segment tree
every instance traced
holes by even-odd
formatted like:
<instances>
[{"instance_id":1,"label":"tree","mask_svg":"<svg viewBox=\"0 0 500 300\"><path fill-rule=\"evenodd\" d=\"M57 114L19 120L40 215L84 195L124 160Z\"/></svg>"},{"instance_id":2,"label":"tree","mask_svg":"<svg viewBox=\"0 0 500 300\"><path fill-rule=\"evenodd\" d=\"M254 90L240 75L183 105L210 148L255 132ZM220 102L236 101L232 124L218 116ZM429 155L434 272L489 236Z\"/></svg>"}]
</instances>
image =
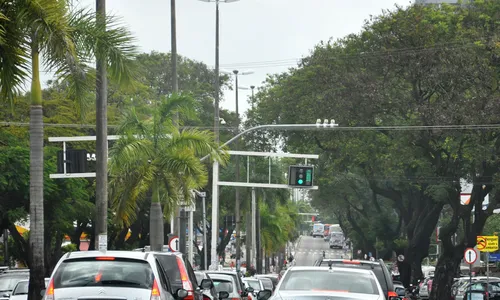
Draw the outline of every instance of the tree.
<instances>
[{"instance_id":1,"label":"tree","mask_svg":"<svg viewBox=\"0 0 500 300\"><path fill-rule=\"evenodd\" d=\"M163 246L163 215L170 215L181 200L190 198L190 189L202 187L207 183L207 171L205 165L200 161L200 157L209 154L212 158L224 163L227 155L214 144L213 137L209 132L192 129L181 131L177 129L173 121L174 114L179 114L179 126L184 119L194 117L194 100L188 96L174 95L155 103L152 109L150 118L140 119L133 108L125 116L118 132L124 136L112 148L110 152L111 156L110 168L112 178L110 182L112 199L117 219L129 226L135 219L137 202L147 200L151 201L150 216L150 243L152 251L161 251ZM164 204L164 212L161 211Z\"/></svg>"},{"instance_id":2,"label":"tree","mask_svg":"<svg viewBox=\"0 0 500 300\"><path fill-rule=\"evenodd\" d=\"M498 124L498 51L492 21L498 17L498 1L478 1L466 8L459 6L412 6L406 9L397 7L369 20L360 34L352 34L340 40L321 43L298 66L282 74L270 76L265 87L258 92L256 111L263 123L310 123L318 118L334 118L343 127L380 127L380 129L354 128L333 133L312 133L288 132L275 137L284 141L286 150L293 151L321 152L324 159L321 165L321 189L341 179L352 180L348 175L354 173L379 198L387 202L385 214L391 213L392 205L398 218L402 219L401 236L394 250L405 244L400 239L406 239L405 256L405 285L421 275L421 261L428 255L430 240L443 210L452 211L453 215L441 231L444 252L439 260L432 292L436 299L449 298L450 286L465 246L472 246L496 203L498 133L496 128L485 127L476 131L442 130L441 125ZM460 204L461 179L466 179L474 185L471 204L464 206ZM346 203L339 197L335 204L335 208L343 204L351 213L365 202ZM450 237L458 230L463 231L464 240L454 247ZM484 212L480 207L487 193L490 193L490 206ZM416 126L414 130L400 131L392 126ZM371 226L378 224L377 218L368 217ZM475 223L471 222L471 209L475 207ZM283 106L296 108L284 110Z\"/></svg>"},{"instance_id":3,"label":"tree","mask_svg":"<svg viewBox=\"0 0 500 300\"><path fill-rule=\"evenodd\" d=\"M60 77L71 82L71 91L74 97L82 103L90 81L85 77L89 68L84 62L96 51L95 44L105 45L102 49L112 57L110 65L115 75L122 79L127 79L127 63L130 59L131 50L129 33L121 27L103 33L96 24L94 19L95 15L84 11L71 13L66 0L41 0L31 1L4 2L0 8L6 19L2 19L0 24L5 30L3 43L0 50L2 64L0 68L1 85L0 90L3 99L12 103L17 90L25 79L31 77L30 147L30 212L31 226L30 243L32 267L30 277L29 300L40 299L40 290L44 287L43 218L44 213L43 196L43 128L42 109L43 101L40 80L40 66L44 64L51 70L55 70Z\"/></svg>"}]
</instances>

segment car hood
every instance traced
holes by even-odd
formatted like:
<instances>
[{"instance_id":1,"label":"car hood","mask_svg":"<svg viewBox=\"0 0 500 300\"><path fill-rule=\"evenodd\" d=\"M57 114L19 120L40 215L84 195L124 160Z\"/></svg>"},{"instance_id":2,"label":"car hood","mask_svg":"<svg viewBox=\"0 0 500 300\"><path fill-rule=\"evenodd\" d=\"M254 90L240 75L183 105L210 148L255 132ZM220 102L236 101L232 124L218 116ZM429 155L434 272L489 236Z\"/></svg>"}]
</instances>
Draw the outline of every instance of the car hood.
<instances>
[{"instance_id":1,"label":"car hood","mask_svg":"<svg viewBox=\"0 0 500 300\"><path fill-rule=\"evenodd\" d=\"M385 296L354 293L343 292L329 291L306 291L299 290L295 291L276 291L272 298L269 300L383 300Z\"/></svg>"}]
</instances>

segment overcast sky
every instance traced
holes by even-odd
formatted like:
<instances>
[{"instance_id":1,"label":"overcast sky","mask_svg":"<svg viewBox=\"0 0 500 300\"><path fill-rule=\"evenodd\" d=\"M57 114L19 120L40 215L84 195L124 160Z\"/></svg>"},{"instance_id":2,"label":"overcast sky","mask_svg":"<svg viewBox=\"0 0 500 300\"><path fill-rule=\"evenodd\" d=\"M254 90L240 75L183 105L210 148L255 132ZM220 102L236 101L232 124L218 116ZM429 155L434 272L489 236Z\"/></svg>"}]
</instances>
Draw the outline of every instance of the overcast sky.
<instances>
[{"instance_id":1,"label":"overcast sky","mask_svg":"<svg viewBox=\"0 0 500 300\"><path fill-rule=\"evenodd\" d=\"M395 4L406 6L410 4L410 0L241 0L237 2L220 4L220 59L221 69L230 70L253 70L254 74L240 77L240 85L248 87L252 85L259 86L268 74L281 72L294 65L297 59L308 54L312 48L322 40L326 41L332 37L339 38L351 33L359 33L365 19L372 15L380 14L383 9L393 9ZM170 29L170 0L107 0L107 10L110 14L121 16L137 38L141 51L147 52L154 51L169 52L171 48ZM209 3L198 0L177 0L177 29L178 53L187 57L201 61L212 67L215 62L215 3ZM235 101L234 92L227 91L221 105L230 110L235 110ZM249 108L247 101L251 90L240 90L240 114ZM82 6L95 7L95 0L79 0Z\"/></svg>"}]
</instances>

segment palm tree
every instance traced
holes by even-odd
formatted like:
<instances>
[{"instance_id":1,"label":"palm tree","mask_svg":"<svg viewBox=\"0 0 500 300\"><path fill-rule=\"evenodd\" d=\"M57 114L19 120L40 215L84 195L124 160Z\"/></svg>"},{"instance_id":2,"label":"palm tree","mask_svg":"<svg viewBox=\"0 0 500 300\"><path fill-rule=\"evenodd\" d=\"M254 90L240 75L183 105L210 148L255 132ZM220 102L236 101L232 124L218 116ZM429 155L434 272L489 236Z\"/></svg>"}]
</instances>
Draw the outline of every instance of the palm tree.
<instances>
[{"instance_id":1,"label":"palm tree","mask_svg":"<svg viewBox=\"0 0 500 300\"><path fill-rule=\"evenodd\" d=\"M19 0L17 1L3 1L0 5L0 11L5 18L0 18L3 41L0 45L0 99L8 101L12 106L15 97L25 81L31 79L30 144L30 266L31 271L28 300L41 299L40 291L44 288L44 256L43 247L44 243L43 160L43 103L40 79L40 68L43 64L48 70L55 71L60 80L67 80L70 84L69 96L82 103L81 108L85 108L92 82L89 64L97 52L96 44L103 45L99 50L107 54L110 59L109 65L120 80L129 79L129 64L135 54L135 48L130 45L131 37L127 30L117 27L104 33L95 23L95 13L83 11L72 12L67 0Z\"/></svg>"},{"instance_id":2,"label":"palm tree","mask_svg":"<svg viewBox=\"0 0 500 300\"><path fill-rule=\"evenodd\" d=\"M222 163L226 162L228 157L226 152L218 149L218 145L214 143L213 134L207 131L189 130L180 131L176 125L176 115L180 115L177 124L182 125L182 119L194 117L195 112L194 108L195 102L192 98L180 95L174 95L156 102L150 117L142 118L132 109L126 113L118 131L122 136L113 146L110 150L110 197L117 219L127 226L135 219L138 201L151 201L150 214L150 245L152 251L162 251L164 241L162 203L165 208L165 215L170 216L182 199L189 199L191 189L203 187L208 179L206 166L200 161L199 156L210 154L212 158Z\"/></svg>"}]
</instances>

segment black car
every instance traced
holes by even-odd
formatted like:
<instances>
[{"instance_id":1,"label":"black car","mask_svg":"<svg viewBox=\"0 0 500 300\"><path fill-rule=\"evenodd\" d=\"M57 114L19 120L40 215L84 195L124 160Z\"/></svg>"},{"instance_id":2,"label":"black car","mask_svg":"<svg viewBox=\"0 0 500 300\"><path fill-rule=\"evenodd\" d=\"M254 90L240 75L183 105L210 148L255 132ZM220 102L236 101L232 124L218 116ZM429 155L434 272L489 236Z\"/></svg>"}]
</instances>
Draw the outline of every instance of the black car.
<instances>
[{"instance_id":1,"label":"black car","mask_svg":"<svg viewBox=\"0 0 500 300\"><path fill-rule=\"evenodd\" d=\"M329 259L321 258L315 262L315 266L328 266L332 265L336 267L345 267L356 268L371 269L374 273L378 280L383 290L387 300L399 299L399 297L395 290L391 275L385 264L383 260L374 261L360 260Z\"/></svg>"}]
</instances>

